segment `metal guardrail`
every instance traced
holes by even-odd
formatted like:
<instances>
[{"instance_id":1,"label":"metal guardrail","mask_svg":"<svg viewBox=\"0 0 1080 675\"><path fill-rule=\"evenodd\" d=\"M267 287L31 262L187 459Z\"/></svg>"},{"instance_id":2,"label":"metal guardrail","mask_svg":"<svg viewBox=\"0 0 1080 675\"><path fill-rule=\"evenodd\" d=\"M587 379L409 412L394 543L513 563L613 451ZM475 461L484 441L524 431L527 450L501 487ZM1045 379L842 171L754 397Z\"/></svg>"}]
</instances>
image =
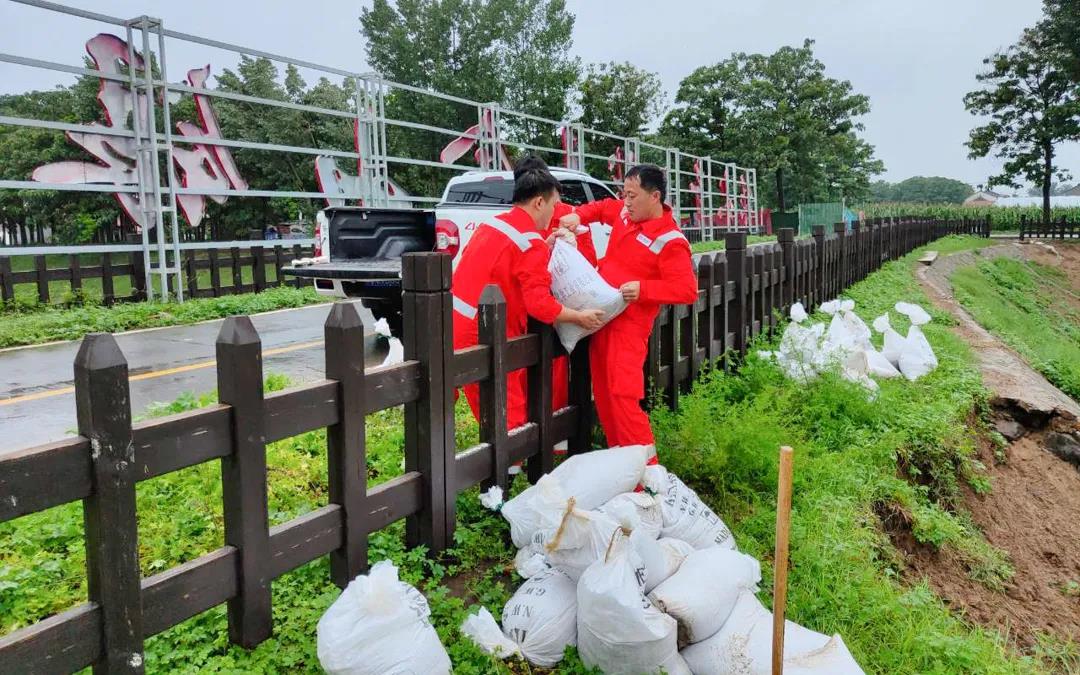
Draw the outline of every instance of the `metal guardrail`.
<instances>
[{"instance_id":1,"label":"metal guardrail","mask_svg":"<svg viewBox=\"0 0 1080 675\"><path fill-rule=\"evenodd\" d=\"M173 288L183 298L180 215L193 225L202 220L206 200L223 201L232 198L323 200L330 205L353 200L377 207L421 208L438 202L444 183L440 173L509 168L508 148L540 152L551 164L587 171L616 189L629 166L648 160L667 170L670 202L677 218L696 240L708 240L731 228L755 232L760 226L755 170L586 127L570 121L550 119L392 81L375 74L350 71L168 29L162 20L144 15L128 20L41 0L2 0L57 14L77 17L123 30L123 37L103 32L86 43L97 69L0 52L0 62L102 80L100 99L113 123L83 125L10 116L0 117L0 124L47 129L65 133L99 162L84 164L83 175L67 176L54 167L32 178L0 176L0 189L112 193L141 230L147 289L152 289L151 276L160 276L158 288ZM186 82L170 82L167 50L182 42L307 69L350 86L348 103L341 109L259 97L208 88L209 67L188 71ZM302 112L353 123L354 147L347 149L223 138L213 110L215 99ZM313 158L318 190L248 185L233 160L233 151L283 153ZM459 130L404 115L399 102L417 96L426 106L444 106L471 127ZM409 134L428 134L429 144L445 138L446 146L437 158L397 151L407 146ZM395 178L427 169L440 179L426 181L432 191L405 190ZM183 95L194 97L200 120L172 122L173 104ZM340 168L339 160L355 161L356 176ZM151 228L159 233L154 243L148 235Z\"/></svg>"}]
</instances>

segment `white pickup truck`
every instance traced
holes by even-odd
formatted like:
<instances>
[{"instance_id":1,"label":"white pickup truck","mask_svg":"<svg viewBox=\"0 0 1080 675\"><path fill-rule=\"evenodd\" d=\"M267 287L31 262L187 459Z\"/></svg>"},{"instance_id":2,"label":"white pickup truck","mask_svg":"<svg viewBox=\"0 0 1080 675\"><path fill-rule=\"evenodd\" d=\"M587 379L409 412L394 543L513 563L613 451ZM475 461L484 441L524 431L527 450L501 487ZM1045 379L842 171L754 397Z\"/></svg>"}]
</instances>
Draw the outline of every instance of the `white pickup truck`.
<instances>
[{"instance_id":1,"label":"white pickup truck","mask_svg":"<svg viewBox=\"0 0 1080 675\"><path fill-rule=\"evenodd\" d=\"M510 208L514 182L512 172L476 172L466 172L450 180L434 210L388 209L361 207L329 207L316 215L314 263L284 268L285 274L312 279L318 294L334 297L357 297L378 317L386 318L393 333L401 334L401 256L405 253L421 251L444 251L452 255L455 266L474 231L481 223ZM552 174L562 183L561 197L564 202L575 205L616 196L605 184L583 172L552 168ZM596 223L591 229L597 255L603 257L610 228Z\"/></svg>"}]
</instances>

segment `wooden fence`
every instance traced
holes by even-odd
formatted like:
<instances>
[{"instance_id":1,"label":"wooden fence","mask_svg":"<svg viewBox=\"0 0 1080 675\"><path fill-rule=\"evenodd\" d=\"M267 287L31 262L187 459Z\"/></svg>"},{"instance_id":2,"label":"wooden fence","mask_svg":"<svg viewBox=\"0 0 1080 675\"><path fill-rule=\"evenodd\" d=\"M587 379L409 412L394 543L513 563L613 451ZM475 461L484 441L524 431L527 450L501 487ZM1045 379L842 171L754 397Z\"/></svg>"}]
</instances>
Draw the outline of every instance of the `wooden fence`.
<instances>
[{"instance_id":1,"label":"wooden fence","mask_svg":"<svg viewBox=\"0 0 1080 675\"><path fill-rule=\"evenodd\" d=\"M56 289L50 289L50 282L67 282L67 289L73 292L82 291L84 280L100 279L102 302L108 306L121 302L146 300L145 267L141 250L86 254L70 253L62 254L63 266L49 267L51 261L54 265L57 255L12 256L0 255L0 300L10 303L16 296L16 285L29 283L35 287L38 303L47 304L53 301ZM308 282L300 278L286 279L280 271L295 259L312 256L312 247L281 244L272 247L185 249L181 252L186 297L216 297L232 294L254 292L281 285L300 287ZM33 259L32 269L14 270L12 262L15 258ZM124 278L129 292L117 291L117 282ZM95 257L93 264L84 267L80 258ZM245 283L244 270L250 270L250 280ZM209 270L208 283L205 276L198 273ZM271 279L267 270L277 270Z\"/></svg>"},{"instance_id":2,"label":"wooden fence","mask_svg":"<svg viewBox=\"0 0 1080 675\"><path fill-rule=\"evenodd\" d=\"M571 356L570 406L551 410L551 361L558 353L551 327L534 325L530 334L510 340L505 337L506 305L496 287L485 291L479 307L480 345L459 351L452 350L451 262L445 254L419 253L403 257L404 363L368 370L364 368L364 328L352 303L335 304L325 324L325 379L264 396L260 339L248 317L226 319L216 344L219 403L203 409L132 424L127 363L111 334L87 336L74 362L78 436L0 457L0 523L79 499L84 505L89 601L0 638L0 672L71 672L92 664L101 673L141 672L144 639L227 602L230 641L251 648L272 635L271 581L308 562L329 554L333 581L341 587L368 567L367 536L405 518L407 545L443 551L453 540L456 495L475 485L509 484L508 467L525 459L530 481L554 467L553 445L567 439L571 454L588 450L593 421L587 347L581 344ZM698 373L746 349L748 340L776 326L777 316L796 300L813 307L893 259L946 233L981 230L938 222L902 220L827 232L818 227L811 239L795 240L792 229L780 230L778 243L746 247L746 234L728 234L726 251L696 257L701 287L696 305L665 308L657 320L646 369L674 407ZM136 483L209 461L221 461L225 539L222 548L144 579L139 574ZM268 527L266 444L320 428L327 428L329 504L283 524ZM365 414L404 405L404 475L370 489L366 486ZM481 383L480 444L458 451L454 438L454 389L471 382ZM510 433L506 429L506 374L528 368L529 422Z\"/></svg>"},{"instance_id":3,"label":"wooden fence","mask_svg":"<svg viewBox=\"0 0 1080 675\"><path fill-rule=\"evenodd\" d=\"M1058 222L1033 222L1028 220L1026 216L1021 216L1019 235L1020 240L1031 239L1080 239L1080 223L1072 222L1067 222L1066 217L1062 216Z\"/></svg>"}]
</instances>

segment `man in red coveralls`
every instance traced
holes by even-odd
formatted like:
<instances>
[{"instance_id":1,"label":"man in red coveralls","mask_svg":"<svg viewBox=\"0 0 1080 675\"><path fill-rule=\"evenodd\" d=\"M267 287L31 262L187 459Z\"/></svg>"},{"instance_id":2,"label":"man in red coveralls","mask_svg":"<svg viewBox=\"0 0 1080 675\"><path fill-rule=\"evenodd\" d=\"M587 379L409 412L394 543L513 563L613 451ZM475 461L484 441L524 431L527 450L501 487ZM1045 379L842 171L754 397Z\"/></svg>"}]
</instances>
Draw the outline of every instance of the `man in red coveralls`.
<instances>
[{"instance_id":1,"label":"man in red coveralls","mask_svg":"<svg viewBox=\"0 0 1080 675\"><path fill-rule=\"evenodd\" d=\"M610 446L642 445L652 446L653 456L649 463L655 463L655 443L648 417L640 405L645 393L643 371L648 339L661 304L691 304L697 300L698 284L692 263L690 246L673 219L670 206L664 203L666 183L663 171L654 165L639 165L629 171L624 181L624 200L608 199L579 206L560 221L564 228L574 227L581 222L601 221L612 227L605 256L598 264L599 274L613 287L619 288L628 305L626 310L593 336L589 345L594 398L600 422Z\"/></svg>"},{"instance_id":2,"label":"man in red coveralls","mask_svg":"<svg viewBox=\"0 0 1080 675\"><path fill-rule=\"evenodd\" d=\"M592 331L602 325L603 312L599 310L578 311L563 306L550 294L551 279L548 267L550 254L549 243L541 233L549 226L559 199L559 184L541 160L528 160L515 171L514 208L481 224L468 243L453 275L452 288L454 311L454 349L462 349L478 344L478 306L481 293L488 284L498 284L506 301L508 339L525 334L529 315L544 323L571 322ZM509 373L507 417L509 429L519 426L527 421L527 375L525 369ZM464 387L466 397L475 416L479 419L479 385L475 383Z\"/></svg>"}]
</instances>

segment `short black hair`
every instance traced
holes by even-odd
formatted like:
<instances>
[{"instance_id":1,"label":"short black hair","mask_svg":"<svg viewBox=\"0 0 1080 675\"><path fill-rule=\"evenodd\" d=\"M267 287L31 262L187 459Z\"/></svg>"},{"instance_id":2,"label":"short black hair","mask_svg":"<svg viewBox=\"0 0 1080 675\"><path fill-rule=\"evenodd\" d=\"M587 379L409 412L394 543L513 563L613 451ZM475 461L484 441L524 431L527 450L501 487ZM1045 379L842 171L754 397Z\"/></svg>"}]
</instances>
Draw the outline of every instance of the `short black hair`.
<instances>
[{"instance_id":1,"label":"short black hair","mask_svg":"<svg viewBox=\"0 0 1080 675\"><path fill-rule=\"evenodd\" d=\"M553 192L560 192L560 182L551 174L545 162L538 156L530 154L518 161L514 171L515 184L512 199L513 203L518 204L525 202L539 196L547 196Z\"/></svg>"},{"instance_id":2,"label":"short black hair","mask_svg":"<svg viewBox=\"0 0 1080 675\"><path fill-rule=\"evenodd\" d=\"M635 166L628 171L626 175L626 179L637 177L644 189L651 191L658 191L662 202L666 197L666 179L664 171L656 165L652 164L641 164Z\"/></svg>"}]
</instances>

